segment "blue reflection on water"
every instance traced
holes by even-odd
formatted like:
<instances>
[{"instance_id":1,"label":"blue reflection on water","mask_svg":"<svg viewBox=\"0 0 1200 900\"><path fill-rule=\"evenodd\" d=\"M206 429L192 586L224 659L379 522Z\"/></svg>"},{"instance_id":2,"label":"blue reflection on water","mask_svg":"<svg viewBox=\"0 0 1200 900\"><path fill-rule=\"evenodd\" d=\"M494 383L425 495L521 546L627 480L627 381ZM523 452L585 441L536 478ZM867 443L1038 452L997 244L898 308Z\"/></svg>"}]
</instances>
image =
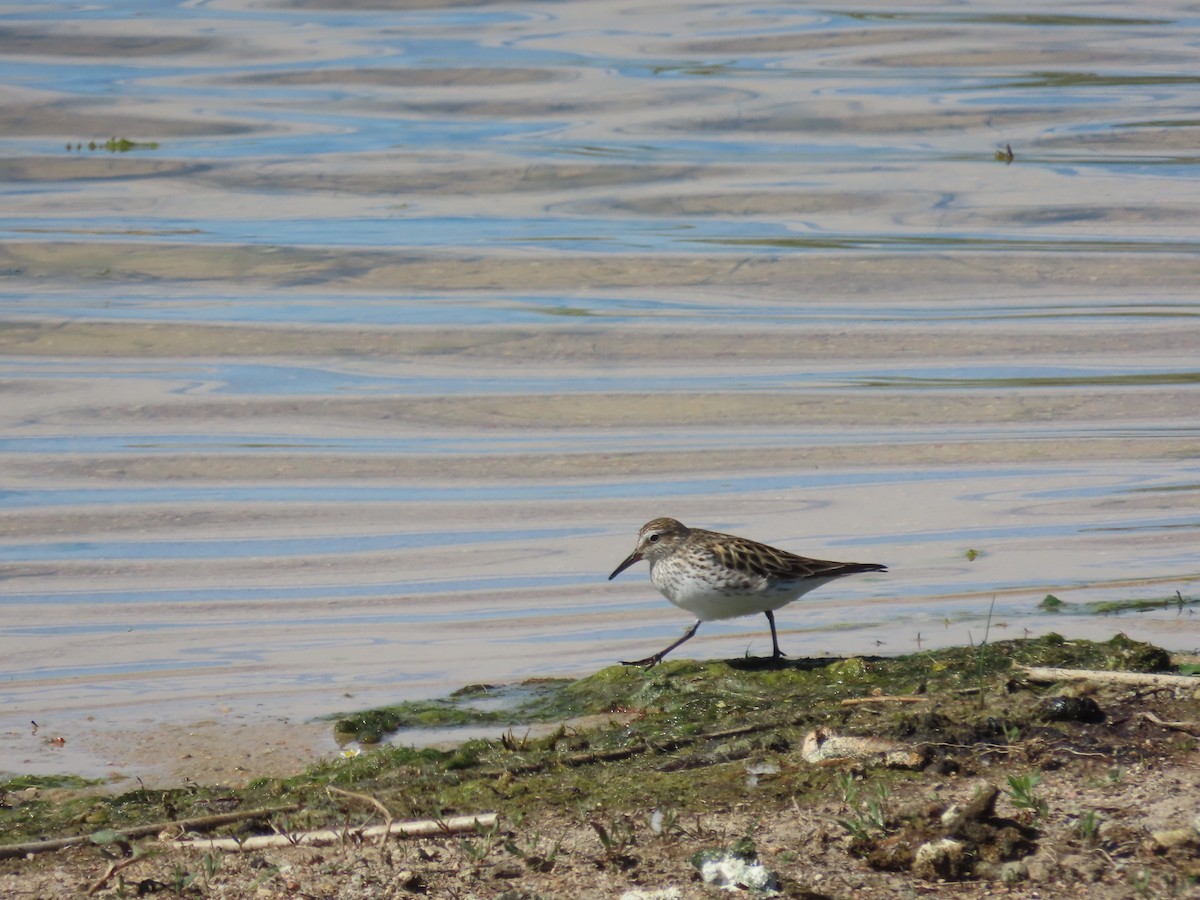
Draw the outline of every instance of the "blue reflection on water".
<instances>
[{"instance_id":1,"label":"blue reflection on water","mask_svg":"<svg viewBox=\"0 0 1200 900\"><path fill-rule=\"evenodd\" d=\"M533 541L552 538L558 539L601 533L595 529L561 528L557 529L513 529L483 531L423 532L380 534L322 535L318 537L257 539L244 537L231 540L210 539L172 540L38 542L29 544L0 544L0 561L116 560L123 559L207 559L365 553L455 545L468 545L514 541Z\"/></svg>"},{"instance_id":2,"label":"blue reflection on water","mask_svg":"<svg viewBox=\"0 0 1200 900\"><path fill-rule=\"evenodd\" d=\"M646 497L646 483L620 482L451 486L432 487L375 485L359 486L344 485L328 486L285 485L264 487L226 485L208 488L67 488L38 491L0 491L0 508L42 508L46 507L125 504L246 503L286 502L291 503L352 503L375 502L534 500ZM899 470L776 473L653 481L655 496L771 492L798 488L978 479L979 471L958 469L949 471ZM1035 470L1013 468L987 470L992 478L1027 477ZM1038 474L1047 475L1047 469L1037 469Z\"/></svg>"},{"instance_id":3,"label":"blue reflection on water","mask_svg":"<svg viewBox=\"0 0 1200 900\"><path fill-rule=\"evenodd\" d=\"M529 575L517 577L491 577L484 579L448 579L435 581L357 584L338 584L297 587L280 586L186 589L87 591L74 592L18 593L0 595L0 604L38 603L63 605L103 603L112 607L149 603L168 604L244 601L252 602L323 599L420 596L429 594L562 586L581 583L579 575L560 575L546 576ZM461 609L450 613L430 612L427 606L416 611L397 611L396 620L409 622L440 621L460 616ZM485 606L483 610L491 614L495 610ZM520 612L528 615L528 609L521 607Z\"/></svg>"}]
</instances>

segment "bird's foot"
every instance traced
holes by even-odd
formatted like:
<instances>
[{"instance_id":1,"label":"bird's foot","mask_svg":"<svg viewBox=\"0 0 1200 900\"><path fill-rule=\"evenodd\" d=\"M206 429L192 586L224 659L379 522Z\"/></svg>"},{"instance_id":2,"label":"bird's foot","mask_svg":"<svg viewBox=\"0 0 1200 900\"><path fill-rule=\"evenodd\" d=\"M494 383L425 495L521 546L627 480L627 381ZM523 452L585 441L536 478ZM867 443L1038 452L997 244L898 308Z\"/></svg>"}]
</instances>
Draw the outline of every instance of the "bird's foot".
<instances>
[{"instance_id":1,"label":"bird's foot","mask_svg":"<svg viewBox=\"0 0 1200 900\"><path fill-rule=\"evenodd\" d=\"M656 654L641 660L635 661L620 661L620 665L642 667L649 669L661 662L665 654Z\"/></svg>"}]
</instances>

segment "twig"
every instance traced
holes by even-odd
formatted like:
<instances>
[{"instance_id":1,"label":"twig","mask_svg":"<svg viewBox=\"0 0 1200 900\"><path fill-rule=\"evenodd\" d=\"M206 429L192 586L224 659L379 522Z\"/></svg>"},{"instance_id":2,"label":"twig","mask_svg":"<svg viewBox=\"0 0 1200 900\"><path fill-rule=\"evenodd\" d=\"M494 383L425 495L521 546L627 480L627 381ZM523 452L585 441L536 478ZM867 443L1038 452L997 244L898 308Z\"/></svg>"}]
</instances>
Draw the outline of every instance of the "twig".
<instances>
[{"instance_id":1,"label":"twig","mask_svg":"<svg viewBox=\"0 0 1200 900\"><path fill-rule=\"evenodd\" d=\"M775 722L771 723L762 723L740 726L714 732L708 732L698 736L703 740L718 740L741 735L748 734L767 729L784 725L790 723L782 723Z\"/></svg>"},{"instance_id":2,"label":"twig","mask_svg":"<svg viewBox=\"0 0 1200 900\"><path fill-rule=\"evenodd\" d=\"M980 753L993 753L1010 754L1016 752L1019 748L1012 745L1002 745L986 743L967 744L954 742L938 742L926 741L917 743L917 746L931 748L943 748L953 750L970 751Z\"/></svg>"},{"instance_id":3,"label":"twig","mask_svg":"<svg viewBox=\"0 0 1200 900\"><path fill-rule=\"evenodd\" d=\"M1091 758L1103 758L1108 756L1109 754L1102 752L1093 752L1077 750L1071 747L1060 747L1059 749L1064 752L1080 757Z\"/></svg>"},{"instance_id":4,"label":"twig","mask_svg":"<svg viewBox=\"0 0 1200 900\"><path fill-rule=\"evenodd\" d=\"M1144 711L1137 713L1140 717L1158 726L1184 732L1193 736L1200 736L1200 723L1181 721L1171 722L1162 720L1154 714L1148 711Z\"/></svg>"},{"instance_id":5,"label":"twig","mask_svg":"<svg viewBox=\"0 0 1200 900\"><path fill-rule=\"evenodd\" d=\"M904 703L914 703L927 702L928 698L921 696L893 695L895 696L882 695L857 698L849 698L841 701L841 706L854 706L867 704L893 702Z\"/></svg>"},{"instance_id":6,"label":"twig","mask_svg":"<svg viewBox=\"0 0 1200 900\"><path fill-rule=\"evenodd\" d=\"M132 856L125 859L112 862L105 873L91 885L86 893L87 896L93 896L105 887L110 878L116 873L138 861L140 857L136 856Z\"/></svg>"},{"instance_id":7,"label":"twig","mask_svg":"<svg viewBox=\"0 0 1200 900\"><path fill-rule=\"evenodd\" d=\"M327 786L328 792L370 804L383 814L385 822L385 830L380 839L380 846L382 847L390 830L394 817L384 804L373 796L349 791L331 786Z\"/></svg>"},{"instance_id":8,"label":"twig","mask_svg":"<svg viewBox=\"0 0 1200 900\"><path fill-rule=\"evenodd\" d=\"M208 850L244 851L293 846L315 846L331 844L350 838L360 839L393 834L402 837L417 837L473 831L479 826L490 827L497 822L497 813L481 813L474 815L453 817L442 820L424 820L338 830L329 829L285 834L258 835L242 839L216 838L178 839L166 843L173 849L197 848Z\"/></svg>"},{"instance_id":9,"label":"twig","mask_svg":"<svg viewBox=\"0 0 1200 900\"><path fill-rule=\"evenodd\" d=\"M332 786L327 786L327 791L331 793L350 798L359 800L372 805L381 812L384 817L389 821L393 820L394 818L390 811L376 798L370 795L348 791Z\"/></svg>"},{"instance_id":10,"label":"twig","mask_svg":"<svg viewBox=\"0 0 1200 900\"><path fill-rule=\"evenodd\" d=\"M285 806L241 811L132 827L115 831L117 835L127 838L136 838L159 834L163 831L174 828L184 831L199 830L246 819L263 817L277 813L296 811L300 804L291 804ZM90 843L93 835L87 834L48 840L6 845L0 845L0 859L18 857Z\"/></svg>"},{"instance_id":11,"label":"twig","mask_svg":"<svg viewBox=\"0 0 1200 900\"><path fill-rule=\"evenodd\" d=\"M537 773L555 765L574 767L595 763L622 760L647 752L671 752L696 743L770 730L801 725L810 720L807 713L785 720L779 720L736 727L718 731L686 736L681 736L654 743L642 741L627 747L601 751L574 753L540 761L481 771L481 777L499 777Z\"/></svg>"},{"instance_id":12,"label":"twig","mask_svg":"<svg viewBox=\"0 0 1200 900\"><path fill-rule=\"evenodd\" d=\"M1163 687L1200 687L1200 679L1194 676L1148 673L1039 667L1030 667L1017 665L1016 669L1024 673L1030 681L1041 683L1052 683L1062 681L1088 681L1105 684L1118 684Z\"/></svg>"}]
</instances>

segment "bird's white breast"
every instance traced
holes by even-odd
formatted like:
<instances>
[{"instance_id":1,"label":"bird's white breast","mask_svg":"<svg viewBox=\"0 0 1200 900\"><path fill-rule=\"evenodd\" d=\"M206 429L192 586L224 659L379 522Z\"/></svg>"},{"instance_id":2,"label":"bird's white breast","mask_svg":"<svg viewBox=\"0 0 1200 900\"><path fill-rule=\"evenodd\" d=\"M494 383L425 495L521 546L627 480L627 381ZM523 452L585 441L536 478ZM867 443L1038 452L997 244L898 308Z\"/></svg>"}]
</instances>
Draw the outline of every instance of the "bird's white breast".
<instances>
[{"instance_id":1,"label":"bird's white breast","mask_svg":"<svg viewBox=\"0 0 1200 900\"><path fill-rule=\"evenodd\" d=\"M736 617L778 609L831 579L817 578L782 580L732 570L721 566L688 563L675 556L651 563L650 578L660 592L673 604L690 612L703 621Z\"/></svg>"}]
</instances>

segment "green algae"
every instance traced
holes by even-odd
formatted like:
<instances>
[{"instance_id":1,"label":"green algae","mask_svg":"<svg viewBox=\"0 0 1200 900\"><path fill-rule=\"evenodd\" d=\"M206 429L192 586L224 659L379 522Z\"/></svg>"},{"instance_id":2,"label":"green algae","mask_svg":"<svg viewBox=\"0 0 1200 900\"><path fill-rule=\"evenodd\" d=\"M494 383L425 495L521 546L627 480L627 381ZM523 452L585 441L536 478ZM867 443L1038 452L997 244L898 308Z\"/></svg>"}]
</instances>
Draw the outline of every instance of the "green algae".
<instances>
[{"instance_id":1,"label":"green algae","mask_svg":"<svg viewBox=\"0 0 1200 900\"><path fill-rule=\"evenodd\" d=\"M220 797L228 795L226 789L194 787L152 791L140 789L115 795L97 792L100 782L68 776L36 779L22 778L12 779L0 785L0 834L4 835L3 843L55 836L89 835L152 822L165 822L194 815L208 815ZM35 794L26 788L38 788Z\"/></svg>"},{"instance_id":2,"label":"green algae","mask_svg":"<svg viewBox=\"0 0 1200 900\"><path fill-rule=\"evenodd\" d=\"M525 722L546 721L567 716L560 705L542 710L538 706L546 697L556 694L574 683L568 679L532 679L513 685L467 685L444 698L413 701L336 716L334 733L340 742L353 741L368 744L378 743L388 735L402 730L419 729L451 729L471 726Z\"/></svg>"},{"instance_id":3,"label":"green algae","mask_svg":"<svg viewBox=\"0 0 1200 900\"><path fill-rule=\"evenodd\" d=\"M1099 601L1083 603L1071 603L1064 601L1053 595L1048 595L1038 604L1038 608L1046 612L1082 615L1117 615L1124 612L1141 612L1174 608L1179 611L1197 605L1200 601L1184 597L1177 591L1173 596L1162 598L1133 598L1111 601Z\"/></svg>"},{"instance_id":4,"label":"green algae","mask_svg":"<svg viewBox=\"0 0 1200 900\"><path fill-rule=\"evenodd\" d=\"M1007 670L1013 665L1159 671L1169 667L1169 658L1163 650L1119 635L1107 642L1069 641L1054 633L1034 640L994 642L977 647L952 648L892 658L807 659L778 661L752 658L717 661L671 660L650 669L614 665L578 680L545 679L508 686L474 687L437 700L410 702L340 717L334 727L339 738L374 743L408 729L493 724L510 727L607 714L635 714L638 721L626 730L668 731L677 737L703 733L734 715L753 718L778 715L781 710L856 697L876 688L902 692L939 688L954 690L974 686L979 677Z\"/></svg>"},{"instance_id":5,"label":"green algae","mask_svg":"<svg viewBox=\"0 0 1200 900\"><path fill-rule=\"evenodd\" d=\"M124 137L113 137L103 142L89 141L86 146L88 150L93 152L101 150L111 153L125 153L141 150L155 150L159 148L158 142L152 141L134 141ZM85 146L81 141L73 144L69 142L66 146L68 152L73 150L79 152L83 150Z\"/></svg>"},{"instance_id":6,"label":"green algae","mask_svg":"<svg viewBox=\"0 0 1200 900\"><path fill-rule=\"evenodd\" d=\"M398 817L423 818L497 810L510 817L547 814L590 817L648 813L652 809L689 813L750 803L771 805L836 792L836 770L804 763L797 752L812 728L927 744L934 754L960 752L969 765L995 747L1043 727L1037 704L1049 690L1022 683L1014 664L1156 672L1171 667L1165 650L1118 635L1106 642L1076 641L1053 635L926 652L893 658L857 657L842 659L671 661L649 670L614 665L577 680L553 679L508 686L473 685L443 699L405 707L398 719L420 720L423 714L462 716L511 729L493 739L474 738L449 749L387 745L324 761L293 777L260 779L241 789L191 785L177 790L135 790L112 796L80 791L69 797L71 783L29 801L12 793L34 785L23 780L5 783L7 803L0 804L0 828L6 843L50 835L87 834L227 810L296 805L298 811L271 815L272 825L283 832L344 822L346 809L330 786L372 796ZM876 694L924 697L921 703L890 706L843 705L843 700ZM922 779L922 772L887 769L871 777L885 786ZM520 723L558 720L561 726L543 737L518 736ZM764 778L748 778L748 766L776 773ZM370 709L338 721L372 721Z\"/></svg>"},{"instance_id":7,"label":"green algae","mask_svg":"<svg viewBox=\"0 0 1200 900\"><path fill-rule=\"evenodd\" d=\"M60 775L44 775L40 776L30 775L17 776L0 782L0 795L6 793L26 790L32 788L81 788L101 784L101 779L86 779L76 775L62 774Z\"/></svg>"}]
</instances>

